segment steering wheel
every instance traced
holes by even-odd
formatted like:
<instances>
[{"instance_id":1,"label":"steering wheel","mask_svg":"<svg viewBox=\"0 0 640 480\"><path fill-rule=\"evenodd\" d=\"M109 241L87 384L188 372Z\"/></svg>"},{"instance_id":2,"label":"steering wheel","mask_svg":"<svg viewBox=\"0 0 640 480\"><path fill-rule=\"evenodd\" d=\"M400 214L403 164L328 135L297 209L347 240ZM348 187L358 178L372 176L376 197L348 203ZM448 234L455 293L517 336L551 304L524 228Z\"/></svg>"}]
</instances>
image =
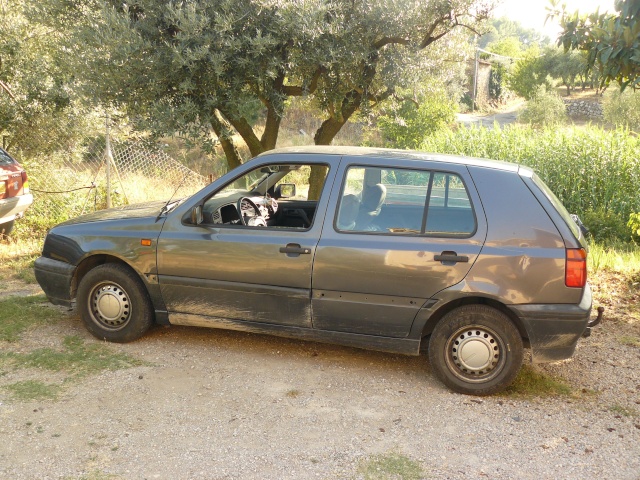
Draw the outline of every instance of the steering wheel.
<instances>
[{"instance_id":1,"label":"steering wheel","mask_svg":"<svg viewBox=\"0 0 640 480\"><path fill-rule=\"evenodd\" d=\"M248 197L241 197L238 201L236 206L242 225L256 227L267 227L266 221L257 205ZM253 209L253 214L249 214L249 209Z\"/></svg>"}]
</instances>

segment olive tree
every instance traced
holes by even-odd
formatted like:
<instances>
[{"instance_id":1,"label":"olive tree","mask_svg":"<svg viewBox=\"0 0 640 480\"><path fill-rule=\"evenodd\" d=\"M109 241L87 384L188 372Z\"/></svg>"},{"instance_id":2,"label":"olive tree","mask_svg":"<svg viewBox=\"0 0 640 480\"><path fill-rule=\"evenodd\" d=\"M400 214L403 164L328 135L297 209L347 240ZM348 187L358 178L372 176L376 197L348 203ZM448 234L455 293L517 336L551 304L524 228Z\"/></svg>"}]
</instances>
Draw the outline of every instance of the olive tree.
<instances>
[{"instance_id":1,"label":"olive tree","mask_svg":"<svg viewBox=\"0 0 640 480\"><path fill-rule=\"evenodd\" d=\"M288 98L307 96L319 110L323 120L313 137L316 144L327 145L354 115L375 108L401 88L406 88L426 74L447 70L450 63L461 59L463 37L480 21L487 17L491 7L482 0L433 0L422 2L405 0L187 0L180 2L145 0L125 4L118 0L82 0L66 3L61 9L59 0L45 0L38 7L43 18L68 19L70 49L78 51L76 71L91 98L123 108L131 115L147 119L148 127L159 133L179 133L204 143L221 142L230 168L243 162L237 146L240 137L253 156L275 147Z\"/></svg>"}]
</instances>

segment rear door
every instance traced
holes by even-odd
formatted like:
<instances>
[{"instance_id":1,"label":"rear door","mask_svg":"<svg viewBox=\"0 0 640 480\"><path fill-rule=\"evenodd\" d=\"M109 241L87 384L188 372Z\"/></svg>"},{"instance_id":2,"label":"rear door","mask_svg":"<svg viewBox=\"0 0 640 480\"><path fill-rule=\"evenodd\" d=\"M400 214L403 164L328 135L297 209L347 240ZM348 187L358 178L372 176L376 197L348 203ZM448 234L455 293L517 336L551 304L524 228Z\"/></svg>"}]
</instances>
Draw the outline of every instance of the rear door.
<instances>
[{"instance_id":1,"label":"rear door","mask_svg":"<svg viewBox=\"0 0 640 480\"><path fill-rule=\"evenodd\" d=\"M442 290L463 280L480 252L486 236L486 223L480 202L465 165L420 162L405 160L366 159L344 157L340 175L341 188L334 188L322 235L317 248L314 266L312 302L314 328L395 337L406 337L417 313L427 300ZM367 197L366 189L373 187L385 192L380 211L365 222L347 218L354 214L353 203L363 207L362 199ZM366 216L359 210L357 217L361 219Z\"/></svg>"}]
</instances>

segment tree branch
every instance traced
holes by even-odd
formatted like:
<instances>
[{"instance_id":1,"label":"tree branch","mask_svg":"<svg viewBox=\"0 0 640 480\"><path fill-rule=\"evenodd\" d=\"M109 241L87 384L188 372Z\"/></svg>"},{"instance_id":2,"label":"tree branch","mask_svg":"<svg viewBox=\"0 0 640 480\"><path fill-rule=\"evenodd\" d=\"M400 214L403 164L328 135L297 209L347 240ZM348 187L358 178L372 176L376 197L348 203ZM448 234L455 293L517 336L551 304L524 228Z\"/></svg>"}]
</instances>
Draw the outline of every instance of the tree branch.
<instances>
[{"instance_id":1,"label":"tree branch","mask_svg":"<svg viewBox=\"0 0 640 480\"><path fill-rule=\"evenodd\" d=\"M288 96L302 96L306 94L310 94L314 93L317 88L318 82L321 75L325 72L325 68L322 66L318 66L318 67L312 76L309 86L305 89L304 86L283 85L282 88L283 93Z\"/></svg>"},{"instance_id":2,"label":"tree branch","mask_svg":"<svg viewBox=\"0 0 640 480\"><path fill-rule=\"evenodd\" d=\"M2 81L0 81L0 88L1 86L3 90L5 90L8 95L14 100L16 99L14 95L8 85L7 85Z\"/></svg>"},{"instance_id":3,"label":"tree branch","mask_svg":"<svg viewBox=\"0 0 640 480\"><path fill-rule=\"evenodd\" d=\"M373 44L374 48L378 50L385 46L389 44L393 44L408 45L411 43L410 40L402 37L384 37Z\"/></svg>"}]
</instances>

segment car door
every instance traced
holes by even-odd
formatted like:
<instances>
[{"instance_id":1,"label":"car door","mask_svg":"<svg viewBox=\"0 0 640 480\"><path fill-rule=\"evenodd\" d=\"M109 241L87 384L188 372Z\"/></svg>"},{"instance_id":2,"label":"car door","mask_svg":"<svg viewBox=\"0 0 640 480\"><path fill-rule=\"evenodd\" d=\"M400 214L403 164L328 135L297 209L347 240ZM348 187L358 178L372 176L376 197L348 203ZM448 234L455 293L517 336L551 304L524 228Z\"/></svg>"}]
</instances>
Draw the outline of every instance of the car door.
<instances>
[{"instance_id":1,"label":"car door","mask_svg":"<svg viewBox=\"0 0 640 480\"><path fill-rule=\"evenodd\" d=\"M486 235L486 224L479 199L465 166L394 159L371 159L364 163L363 159L345 157L340 175L342 187L334 189L329 209L332 213L327 215L322 236L317 248L314 269L312 303L314 328L395 337L407 337L415 316L428 299L444 289L463 280L480 252ZM375 202L370 201L371 196L366 193L366 188L373 188Z\"/></svg>"},{"instance_id":2,"label":"car door","mask_svg":"<svg viewBox=\"0 0 640 480\"><path fill-rule=\"evenodd\" d=\"M300 200L307 206L315 206L310 226L306 224L292 227L288 212L277 216L285 226L245 226L229 221L235 211L235 193L227 194L230 203L224 205L224 195L216 196L216 192L201 200L200 204L206 206L221 199L210 214L209 223L189 224L189 213L179 213L167 219L159 239L157 253L160 288L170 317L182 324L206 325L208 319L224 319L303 327L311 327L310 305L312 265L335 172L329 167L322 192L318 201ZM329 166L325 157L320 155L304 155L304 167ZM290 164L301 160L280 154L271 161L282 165L285 161ZM254 169L270 169L268 159L255 164ZM281 204L295 204L295 200L288 199ZM272 184L269 191L275 191Z\"/></svg>"}]
</instances>

